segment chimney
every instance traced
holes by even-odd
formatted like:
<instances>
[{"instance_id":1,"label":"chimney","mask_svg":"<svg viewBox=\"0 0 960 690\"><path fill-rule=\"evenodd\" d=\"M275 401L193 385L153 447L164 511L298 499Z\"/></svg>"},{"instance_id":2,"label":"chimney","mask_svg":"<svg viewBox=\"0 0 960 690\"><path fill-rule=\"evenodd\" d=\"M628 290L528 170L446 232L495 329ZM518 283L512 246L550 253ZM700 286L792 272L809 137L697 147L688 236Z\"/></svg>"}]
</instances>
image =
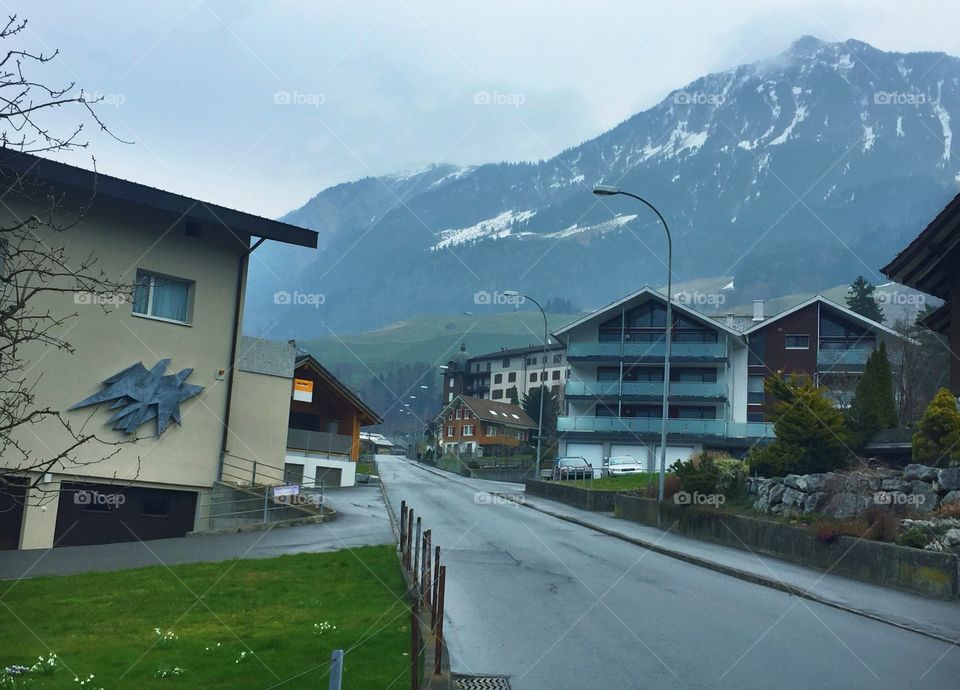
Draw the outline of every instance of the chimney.
<instances>
[{"instance_id":1,"label":"chimney","mask_svg":"<svg viewBox=\"0 0 960 690\"><path fill-rule=\"evenodd\" d=\"M735 313L726 313L724 322L727 327L733 327L735 322Z\"/></svg>"},{"instance_id":2,"label":"chimney","mask_svg":"<svg viewBox=\"0 0 960 690\"><path fill-rule=\"evenodd\" d=\"M758 300L754 300L753 305L753 316L752 320L755 322L759 322L764 320L764 300L760 299Z\"/></svg>"}]
</instances>

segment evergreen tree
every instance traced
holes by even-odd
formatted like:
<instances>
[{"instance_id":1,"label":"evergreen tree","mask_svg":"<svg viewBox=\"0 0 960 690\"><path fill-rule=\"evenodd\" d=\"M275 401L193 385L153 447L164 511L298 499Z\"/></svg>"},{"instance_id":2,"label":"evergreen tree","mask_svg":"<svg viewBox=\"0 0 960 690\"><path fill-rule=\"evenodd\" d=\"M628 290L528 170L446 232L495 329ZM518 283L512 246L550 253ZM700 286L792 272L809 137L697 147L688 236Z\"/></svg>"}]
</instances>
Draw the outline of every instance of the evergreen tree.
<instances>
[{"instance_id":1,"label":"evergreen tree","mask_svg":"<svg viewBox=\"0 0 960 690\"><path fill-rule=\"evenodd\" d=\"M851 445L859 451L880 430L897 426L897 410L893 392L892 372L885 344L881 344L880 348L872 353L868 359L857 386L854 398L847 413L846 422Z\"/></svg>"},{"instance_id":2,"label":"evergreen tree","mask_svg":"<svg viewBox=\"0 0 960 690\"><path fill-rule=\"evenodd\" d=\"M529 389L528 393L524 396L521 406L534 423L538 422L540 411L540 396L543 395L543 411L542 426L544 439L542 446L546 451L556 446L557 427L557 419L559 407L558 397L546 386L537 386Z\"/></svg>"},{"instance_id":3,"label":"evergreen tree","mask_svg":"<svg viewBox=\"0 0 960 690\"><path fill-rule=\"evenodd\" d=\"M859 314L875 321L882 323L885 318L883 311L874 298L875 286L870 283L861 275L850 285L846 298L846 302L848 307Z\"/></svg>"},{"instance_id":4,"label":"evergreen tree","mask_svg":"<svg viewBox=\"0 0 960 690\"><path fill-rule=\"evenodd\" d=\"M918 424L918 431L913 437L913 462L936 466L960 466L960 412L957 408L956 399L948 389L941 387Z\"/></svg>"},{"instance_id":5,"label":"evergreen tree","mask_svg":"<svg viewBox=\"0 0 960 690\"><path fill-rule=\"evenodd\" d=\"M510 387L506 391L506 395L510 403L516 405L520 405L519 401L518 390L515 385Z\"/></svg>"},{"instance_id":6,"label":"evergreen tree","mask_svg":"<svg viewBox=\"0 0 960 690\"><path fill-rule=\"evenodd\" d=\"M764 476L783 476L790 473L802 474L835 470L845 466L850 458L850 453L845 443L844 417L827 396L824 389L816 386L808 375L786 375L778 372L765 380L765 390L775 401L770 412L777 438L767 446L757 446L747 457L753 471Z\"/></svg>"}]
</instances>

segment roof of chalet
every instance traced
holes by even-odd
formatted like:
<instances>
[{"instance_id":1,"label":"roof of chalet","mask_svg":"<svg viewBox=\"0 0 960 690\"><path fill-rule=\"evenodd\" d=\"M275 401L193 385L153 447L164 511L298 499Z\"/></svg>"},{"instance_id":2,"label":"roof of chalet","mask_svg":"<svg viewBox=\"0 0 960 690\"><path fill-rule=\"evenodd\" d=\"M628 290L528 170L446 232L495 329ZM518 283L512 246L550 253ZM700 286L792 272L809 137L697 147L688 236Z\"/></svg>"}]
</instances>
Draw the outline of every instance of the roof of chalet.
<instances>
[{"instance_id":1,"label":"roof of chalet","mask_svg":"<svg viewBox=\"0 0 960 690\"><path fill-rule=\"evenodd\" d=\"M859 322L868 328L881 331L898 338L905 338L902 334L878 322L866 317L821 295L816 295L791 308L758 322L743 333L748 334L761 330L767 326L789 315L818 302L827 307L839 312L849 319Z\"/></svg>"},{"instance_id":2,"label":"roof of chalet","mask_svg":"<svg viewBox=\"0 0 960 690\"><path fill-rule=\"evenodd\" d=\"M368 421L360 421L365 425L383 424L383 418L378 414L361 399L358 394L336 377L315 358L307 352L299 351L295 363L296 369L306 366L311 368L318 374L337 392L367 417Z\"/></svg>"},{"instance_id":3,"label":"roof of chalet","mask_svg":"<svg viewBox=\"0 0 960 690\"><path fill-rule=\"evenodd\" d=\"M360 440L368 441L378 446L389 447L393 447L396 445L385 436L381 434L373 432L366 432L360 431L359 436Z\"/></svg>"},{"instance_id":4,"label":"roof of chalet","mask_svg":"<svg viewBox=\"0 0 960 690\"><path fill-rule=\"evenodd\" d=\"M647 295L661 302L666 303L667 299L665 295L645 285L644 287L618 300L596 310L577 320L572 322L553 332L553 336L558 336L598 318L619 307L642 296ZM720 321L678 302L674 299L670 301L672 308L706 325L735 336L740 337L741 333Z\"/></svg>"},{"instance_id":5,"label":"roof of chalet","mask_svg":"<svg viewBox=\"0 0 960 690\"><path fill-rule=\"evenodd\" d=\"M508 403L483 399L461 394L455 397L453 401L447 403L439 413L438 418L445 416L448 409L452 407L459 400L471 410L479 420L494 423L501 423L507 426L527 428L536 428L537 424L519 406Z\"/></svg>"},{"instance_id":6,"label":"roof of chalet","mask_svg":"<svg viewBox=\"0 0 960 690\"><path fill-rule=\"evenodd\" d=\"M520 355L537 352L541 352L545 347L541 344L535 344L524 347L505 349L469 357L470 361L487 360L491 360L506 357ZM563 345L557 342L549 343L546 349L549 351L560 350L564 349Z\"/></svg>"},{"instance_id":7,"label":"roof of chalet","mask_svg":"<svg viewBox=\"0 0 960 690\"><path fill-rule=\"evenodd\" d=\"M198 222L226 228L245 242L252 236L316 249L318 240L317 232L145 185L26 153L18 152L0 147L0 190L6 190L23 181L33 179L46 183L74 189L99 196L150 207L177 215L181 220Z\"/></svg>"},{"instance_id":8,"label":"roof of chalet","mask_svg":"<svg viewBox=\"0 0 960 690\"><path fill-rule=\"evenodd\" d=\"M951 274L956 272L956 250L960 249L960 194L958 194L947 205L909 245L898 253L894 259L880 270L886 276L896 282L935 296L945 300L949 298L949 282Z\"/></svg>"}]
</instances>

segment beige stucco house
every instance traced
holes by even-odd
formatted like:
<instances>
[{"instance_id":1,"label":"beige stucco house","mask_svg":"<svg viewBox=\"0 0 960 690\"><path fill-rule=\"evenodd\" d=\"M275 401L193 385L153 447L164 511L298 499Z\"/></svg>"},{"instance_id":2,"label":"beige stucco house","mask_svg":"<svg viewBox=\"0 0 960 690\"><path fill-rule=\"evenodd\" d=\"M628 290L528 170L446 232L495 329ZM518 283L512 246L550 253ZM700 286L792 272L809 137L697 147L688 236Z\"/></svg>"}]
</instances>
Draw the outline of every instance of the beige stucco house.
<instances>
[{"instance_id":1,"label":"beige stucco house","mask_svg":"<svg viewBox=\"0 0 960 690\"><path fill-rule=\"evenodd\" d=\"M0 211L4 225L39 212L34 203L9 191L22 176L60 196L63 209L86 208L81 221L69 230L46 239L65 247L68 257L97 256L99 266L110 278L136 286L130 293L105 302L80 295L51 293L39 296L33 304L57 314L77 314L63 324L63 336L74 348L73 354L31 344L23 355L29 363L25 375L35 382L36 405L60 410L75 432L81 429L117 446L88 443L41 475L23 471L39 458L53 457L71 444L71 437L61 425L48 423L18 427L14 438L27 454L7 450L0 458L0 510L6 509L0 530L0 548L29 548L125 541L181 535L194 528L198 503L221 475L225 456L282 458L285 451L291 380L252 373L243 380L233 374L245 354L239 345L246 274L261 241L277 241L313 249L317 243L316 232L33 156L4 152L0 158L0 183L5 189ZM179 403L180 424L170 415L169 424L158 437L158 419L170 411L162 406L141 406L146 419L130 434L109 422L124 401L115 398L69 411L72 406L110 388L104 382L138 364L148 371L167 359L166 381L203 388Z\"/></svg>"}]
</instances>

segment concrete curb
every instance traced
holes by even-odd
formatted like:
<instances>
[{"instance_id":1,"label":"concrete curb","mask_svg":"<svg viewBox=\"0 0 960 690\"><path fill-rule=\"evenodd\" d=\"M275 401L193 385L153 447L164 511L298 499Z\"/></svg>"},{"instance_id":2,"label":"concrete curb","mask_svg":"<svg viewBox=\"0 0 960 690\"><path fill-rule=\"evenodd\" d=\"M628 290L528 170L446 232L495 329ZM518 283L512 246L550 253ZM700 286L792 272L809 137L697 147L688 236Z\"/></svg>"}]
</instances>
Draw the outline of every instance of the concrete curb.
<instances>
[{"instance_id":1,"label":"concrete curb","mask_svg":"<svg viewBox=\"0 0 960 690\"><path fill-rule=\"evenodd\" d=\"M729 576L786 593L830 607L947 643L952 646L960 646L960 640L945 636L938 633L888 619L868 611L851 607L815 594L807 590L774 578L760 575L728 566L640 539L567 515L557 513L524 501L517 501L511 494L492 493L496 495L546 515L578 525L655 552L670 557Z\"/></svg>"},{"instance_id":2,"label":"concrete curb","mask_svg":"<svg viewBox=\"0 0 960 690\"><path fill-rule=\"evenodd\" d=\"M337 518L339 514L334 509L324 508L324 515L318 515L264 523L252 523L229 528L191 531L184 536L188 537L241 533L269 530L276 528L284 528L325 523Z\"/></svg>"}]
</instances>

